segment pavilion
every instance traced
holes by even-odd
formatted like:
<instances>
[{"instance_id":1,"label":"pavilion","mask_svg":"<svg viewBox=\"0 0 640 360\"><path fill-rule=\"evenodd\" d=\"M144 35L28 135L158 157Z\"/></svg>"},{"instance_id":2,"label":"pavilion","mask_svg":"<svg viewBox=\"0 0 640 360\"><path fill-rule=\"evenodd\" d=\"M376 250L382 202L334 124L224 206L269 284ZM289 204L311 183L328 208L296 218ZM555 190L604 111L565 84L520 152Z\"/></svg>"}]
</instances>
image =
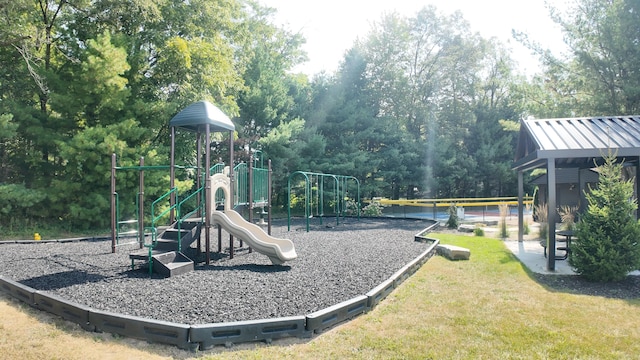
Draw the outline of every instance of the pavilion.
<instances>
[{"instance_id":1,"label":"pavilion","mask_svg":"<svg viewBox=\"0 0 640 360\"><path fill-rule=\"evenodd\" d=\"M561 118L557 119L529 119L521 121L518 143L512 168L518 172L518 241L523 241L523 218L524 172L540 168L546 169L546 203L548 207L548 229L549 237L547 247L549 251L547 258L547 270L555 271L556 228L557 218L557 181L558 173L570 169L578 175L576 184L583 203L586 179L591 177L590 173L594 167L603 164L603 157L610 153L615 154L618 160L631 169L636 179L640 176L640 116L615 116L610 117ZM638 181L635 181L635 193L638 194Z\"/></svg>"}]
</instances>

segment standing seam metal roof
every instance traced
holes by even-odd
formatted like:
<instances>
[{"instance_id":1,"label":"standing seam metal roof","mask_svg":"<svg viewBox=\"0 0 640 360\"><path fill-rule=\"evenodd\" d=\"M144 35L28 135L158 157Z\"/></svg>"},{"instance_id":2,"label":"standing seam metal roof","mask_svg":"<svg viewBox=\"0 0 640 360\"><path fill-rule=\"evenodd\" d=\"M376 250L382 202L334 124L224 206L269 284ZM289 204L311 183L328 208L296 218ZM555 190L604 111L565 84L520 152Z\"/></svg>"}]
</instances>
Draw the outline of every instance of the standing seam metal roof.
<instances>
[{"instance_id":1,"label":"standing seam metal roof","mask_svg":"<svg viewBox=\"0 0 640 360\"><path fill-rule=\"evenodd\" d=\"M513 168L521 170L531 169L539 166L547 159L568 159L600 157L611 150L620 157L629 156L640 156L640 116L614 116L612 117L573 118L547 119L530 119L522 121Z\"/></svg>"}]
</instances>

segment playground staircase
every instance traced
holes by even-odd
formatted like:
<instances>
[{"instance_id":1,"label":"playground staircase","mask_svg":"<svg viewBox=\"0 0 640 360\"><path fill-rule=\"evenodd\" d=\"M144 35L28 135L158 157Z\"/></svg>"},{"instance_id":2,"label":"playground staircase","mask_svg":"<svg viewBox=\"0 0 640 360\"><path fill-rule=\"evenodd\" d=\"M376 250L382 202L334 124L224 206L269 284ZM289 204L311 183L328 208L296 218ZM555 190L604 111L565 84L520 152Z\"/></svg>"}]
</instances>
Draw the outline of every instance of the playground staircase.
<instances>
[{"instance_id":1,"label":"playground staircase","mask_svg":"<svg viewBox=\"0 0 640 360\"><path fill-rule=\"evenodd\" d=\"M129 254L132 264L132 268L134 260L145 260L149 262L150 273L154 271L164 276L169 277L185 273L194 270L194 261L177 249L188 249L193 242L197 240L200 236L202 225L201 218L181 220L179 227L177 222L162 232L162 233L153 243L144 245L147 248L138 250Z\"/></svg>"}]
</instances>

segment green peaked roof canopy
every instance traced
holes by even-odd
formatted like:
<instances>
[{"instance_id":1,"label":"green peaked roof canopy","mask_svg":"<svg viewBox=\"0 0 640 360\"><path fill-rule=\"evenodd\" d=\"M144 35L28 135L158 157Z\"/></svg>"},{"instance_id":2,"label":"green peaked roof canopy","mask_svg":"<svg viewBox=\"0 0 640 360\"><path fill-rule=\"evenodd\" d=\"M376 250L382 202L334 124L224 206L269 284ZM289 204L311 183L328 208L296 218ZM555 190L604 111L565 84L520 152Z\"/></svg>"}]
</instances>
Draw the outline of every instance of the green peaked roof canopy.
<instances>
[{"instance_id":1,"label":"green peaked roof canopy","mask_svg":"<svg viewBox=\"0 0 640 360\"><path fill-rule=\"evenodd\" d=\"M214 132L229 131L235 130L235 126L228 116L223 113L219 108L207 101L199 101L188 106L172 118L169 125L172 127L177 127L197 132L203 132L206 124L210 124L210 131Z\"/></svg>"}]
</instances>

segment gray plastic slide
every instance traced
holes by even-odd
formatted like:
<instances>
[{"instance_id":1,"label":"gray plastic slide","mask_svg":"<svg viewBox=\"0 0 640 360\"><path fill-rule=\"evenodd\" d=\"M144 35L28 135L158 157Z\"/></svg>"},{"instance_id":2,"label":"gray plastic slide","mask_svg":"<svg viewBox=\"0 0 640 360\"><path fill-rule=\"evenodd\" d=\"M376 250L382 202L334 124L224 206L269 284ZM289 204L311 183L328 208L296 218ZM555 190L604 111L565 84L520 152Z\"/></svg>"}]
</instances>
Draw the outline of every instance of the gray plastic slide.
<instances>
[{"instance_id":1,"label":"gray plastic slide","mask_svg":"<svg viewBox=\"0 0 640 360\"><path fill-rule=\"evenodd\" d=\"M293 242L291 240L272 237L261 228L253 223L247 221L237 212L231 209L230 200L230 179L227 174L229 173L228 165L222 173L213 174L210 178L211 186L209 196L212 202L210 209L212 209L210 218L213 224L218 224L230 234L239 239L247 243L250 247L263 254L269 257L273 264L279 265L287 261L297 258L297 256ZM216 206L213 194L219 189L223 189L225 196L224 205L224 211L215 210Z\"/></svg>"},{"instance_id":2,"label":"gray plastic slide","mask_svg":"<svg viewBox=\"0 0 640 360\"><path fill-rule=\"evenodd\" d=\"M224 230L235 237L245 242L256 251L269 257L273 264L279 265L291 260L298 258L292 241L287 239L281 239L270 236L263 229L256 225L247 221L237 212L233 210L227 210L225 211L212 211L212 223L221 225Z\"/></svg>"}]
</instances>

